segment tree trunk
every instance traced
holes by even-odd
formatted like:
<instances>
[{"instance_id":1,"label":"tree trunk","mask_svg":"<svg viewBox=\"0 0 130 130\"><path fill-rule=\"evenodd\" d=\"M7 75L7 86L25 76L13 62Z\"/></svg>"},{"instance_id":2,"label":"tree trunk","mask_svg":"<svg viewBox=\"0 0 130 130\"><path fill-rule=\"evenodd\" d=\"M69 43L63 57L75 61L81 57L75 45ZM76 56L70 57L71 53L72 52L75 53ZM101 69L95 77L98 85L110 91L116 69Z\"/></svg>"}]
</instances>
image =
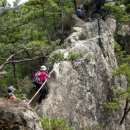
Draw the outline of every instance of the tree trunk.
<instances>
[{"instance_id":1,"label":"tree trunk","mask_svg":"<svg viewBox=\"0 0 130 130\"><path fill-rule=\"evenodd\" d=\"M126 99L126 103L123 115L120 121L120 124L121 126L124 121L126 117L130 110L130 108L128 108L129 101L127 100L129 99Z\"/></svg>"},{"instance_id":2,"label":"tree trunk","mask_svg":"<svg viewBox=\"0 0 130 130\"><path fill-rule=\"evenodd\" d=\"M62 6L62 11L60 15L61 23L61 34L60 41L61 39L60 44L62 44L63 40L64 27L63 18L63 8Z\"/></svg>"},{"instance_id":3,"label":"tree trunk","mask_svg":"<svg viewBox=\"0 0 130 130\"><path fill-rule=\"evenodd\" d=\"M17 83L17 82L16 69L15 63L12 63L14 76L14 80L15 86L17 90L19 89ZM13 57L12 61L14 59Z\"/></svg>"},{"instance_id":4,"label":"tree trunk","mask_svg":"<svg viewBox=\"0 0 130 130\"><path fill-rule=\"evenodd\" d=\"M56 13L53 13L54 25L55 33L57 30L56 23L55 14Z\"/></svg>"},{"instance_id":5,"label":"tree trunk","mask_svg":"<svg viewBox=\"0 0 130 130\"><path fill-rule=\"evenodd\" d=\"M51 44L50 36L49 35L47 29L47 25L46 27L47 21L45 20L46 18L45 19L44 9L44 5L42 5L43 13L43 18L44 30L48 39L49 44Z\"/></svg>"}]
</instances>

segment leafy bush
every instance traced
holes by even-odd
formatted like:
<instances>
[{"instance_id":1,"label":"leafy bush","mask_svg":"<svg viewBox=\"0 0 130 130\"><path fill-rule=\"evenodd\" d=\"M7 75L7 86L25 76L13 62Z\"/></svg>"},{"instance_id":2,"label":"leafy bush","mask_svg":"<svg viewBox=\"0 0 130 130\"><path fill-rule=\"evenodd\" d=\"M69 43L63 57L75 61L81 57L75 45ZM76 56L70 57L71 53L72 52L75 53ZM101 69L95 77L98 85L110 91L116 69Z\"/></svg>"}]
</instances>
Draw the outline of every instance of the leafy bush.
<instances>
[{"instance_id":1,"label":"leafy bush","mask_svg":"<svg viewBox=\"0 0 130 130\"><path fill-rule=\"evenodd\" d=\"M116 108L122 103L124 99L129 98L130 98L129 94L130 90L129 85L128 87L128 88L124 90L120 89L115 91L116 93L116 97L113 101L108 103L108 105L105 105L109 108ZM116 70L112 73L117 76L124 75L128 76L126 77L126 81L128 81L128 86L130 81L130 67L127 63L123 63L125 64L120 65L119 69Z\"/></svg>"},{"instance_id":2,"label":"leafy bush","mask_svg":"<svg viewBox=\"0 0 130 130\"><path fill-rule=\"evenodd\" d=\"M80 58L82 56L80 52L70 52L68 58L70 60L74 60Z\"/></svg>"},{"instance_id":3,"label":"leafy bush","mask_svg":"<svg viewBox=\"0 0 130 130\"><path fill-rule=\"evenodd\" d=\"M52 54L52 58L56 61L60 61L64 59L64 57L63 53L59 52L55 52Z\"/></svg>"},{"instance_id":4,"label":"leafy bush","mask_svg":"<svg viewBox=\"0 0 130 130\"><path fill-rule=\"evenodd\" d=\"M26 94L21 91L17 91L17 93L15 95L18 99L25 100L27 99L27 94Z\"/></svg>"},{"instance_id":5,"label":"leafy bush","mask_svg":"<svg viewBox=\"0 0 130 130\"><path fill-rule=\"evenodd\" d=\"M49 120L51 119L41 119L42 128L45 130L72 130L72 128L67 127L63 119L57 118L53 119Z\"/></svg>"},{"instance_id":6,"label":"leafy bush","mask_svg":"<svg viewBox=\"0 0 130 130\"><path fill-rule=\"evenodd\" d=\"M59 52L53 52L50 57L51 57L46 63L45 65L49 67L50 68L52 68L55 62L59 62L63 60L64 58L64 54L62 52L58 51Z\"/></svg>"},{"instance_id":7,"label":"leafy bush","mask_svg":"<svg viewBox=\"0 0 130 130\"><path fill-rule=\"evenodd\" d=\"M130 56L125 52L127 51L123 51L121 45L119 45L116 41L115 44L115 52L118 64L120 65L124 63L128 63L127 62L130 58Z\"/></svg>"},{"instance_id":8,"label":"leafy bush","mask_svg":"<svg viewBox=\"0 0 130 130\"><path fill-rule=\"evenodd\" d=\"M113 4L109 3L105 4L103 8L108 12L109 12L114 16L116 17L117 21L122 22L128 21L129 20L129 16L126 11L125 8L121 7L118 5Z\"/></svg>"}]
</instances>

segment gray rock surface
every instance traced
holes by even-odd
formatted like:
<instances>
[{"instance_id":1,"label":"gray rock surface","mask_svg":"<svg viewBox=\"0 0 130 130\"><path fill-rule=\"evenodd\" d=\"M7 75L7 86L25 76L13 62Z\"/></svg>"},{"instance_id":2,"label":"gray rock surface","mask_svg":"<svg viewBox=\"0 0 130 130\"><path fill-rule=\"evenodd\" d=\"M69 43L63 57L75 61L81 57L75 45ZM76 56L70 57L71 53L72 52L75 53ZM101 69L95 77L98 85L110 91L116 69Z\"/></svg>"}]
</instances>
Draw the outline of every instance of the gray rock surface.
<instances>
[{"instance_id":1,"label":"gray rock surface","mask_svg":"<svg viewBox=\"0 0 130 130\"><path fill-rule=\"evenodd\" d=\"M114 39L110 29L102 19L98 25L98 21L96 21L82 25L81 27L74 27L75 32L70 35L66 41L70 45L65 50L59 50L65 54L65 60L60 62L60 66L56 67L57 64L54 65L55 71L50 79L48 83L50 88L50 93L49 91L48 97L37 110L38 114L45 118L61 118L65 119L66 123L70 126L75 130L79 130L81 129L85 130L89 129L94 130L98 129L103 130L125 130L125 125L119 126L119 122L122 116L123 111L123 107L122 105L119 112L106 109L104 105L107 102L112 100L115 94L113 90L120 88L125 89L127 85L126 81L124 76L119 77L113 76L112 72L118 68L114 51ZM69 52L77 52L83 55L82 56L72 61L67 60L67 52L69 57Z\"/></svg>"},{"instance_id":2,"label":"gray rock surface","mask_svg":"<svg viewBox=\"0 0 130 130\"><path fill-rule=\"evenodd\" d=\"M43 130L41 126L40 121L36 113L25 103L17 100L18 101L13 101L6 99L2 99L1 97L0 102L0 130Z\"/></svg>"},{"instance_id":3,"label":"gray rock surface","mask_svg":"<svg viewBox=\"0 0 130 130\"><path fill-rule=\"evenodd\" d=\"M109 16L108 16L105 21L105 22L110 29L110 30L114 35L116 28L116 19Z\"/></svg>"}]
</instances>

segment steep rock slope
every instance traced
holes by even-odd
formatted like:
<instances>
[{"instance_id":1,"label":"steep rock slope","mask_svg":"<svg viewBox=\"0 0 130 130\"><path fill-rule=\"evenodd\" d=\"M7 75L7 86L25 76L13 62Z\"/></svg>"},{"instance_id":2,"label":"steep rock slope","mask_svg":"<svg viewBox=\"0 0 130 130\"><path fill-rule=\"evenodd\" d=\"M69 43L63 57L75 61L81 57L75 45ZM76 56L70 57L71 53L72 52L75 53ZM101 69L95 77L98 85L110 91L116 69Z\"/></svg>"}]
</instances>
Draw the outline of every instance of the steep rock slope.
<instances>
[{"instance_id":1,"label":"steep rock slope","mask_svg":"<svg viewBox=\"0 0 130 130\"><path fill-rule=\"evenodd\" d=\"M58 50L63 53L66 60L61 62L57 68L55 63L54 68L56 67L55 72L49 81L50 92L47 99L43 102L41 106L38 107L37 111L42 117L53 118L59 117L64 118L68 125L72 127L75 130L91 128L93 130L97 129L104 130L125 130L124 125L120 126L118 125L121 118L123 111L120 107L120 112L116 112L108 110L104 107L104 103L110 101L114 96L114 89L121 88L125 89L126 85L127 85L125 81L123 76L119 77L116 77L112 75L113 70L117 69L117 65L116 58L114 52L114 41L113 34L110 29L103 20L97 20L90 23L86 23L76 27L74 27L75 32L70 35L66 41L70 46L63 50ZM72 61L67 60L67 57L69 57L69 52L77 52L83 55L82 56Z\"/></svg>"},{"instance_id":2,"label":"steep rock slope","mask_svg":"<svg viewBox=\"0 0 130 130\"><path fill-rule=\"evenodd\" d=\"M33 111L26 103L19 101L13 101L6 99L2 99L1 97L0 102L0 130L42 130L39 119L36 113L34 112Z\"/></svg>"}]
</instances>

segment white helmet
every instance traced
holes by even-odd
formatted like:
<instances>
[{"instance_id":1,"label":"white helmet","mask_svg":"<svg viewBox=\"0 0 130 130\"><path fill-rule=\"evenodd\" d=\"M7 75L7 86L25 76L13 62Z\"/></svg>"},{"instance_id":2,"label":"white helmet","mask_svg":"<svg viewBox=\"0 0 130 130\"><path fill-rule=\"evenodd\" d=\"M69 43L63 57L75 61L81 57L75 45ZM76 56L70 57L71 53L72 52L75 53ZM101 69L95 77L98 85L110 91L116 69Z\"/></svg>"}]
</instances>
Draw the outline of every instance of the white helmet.
<instances>
[{"instance_id":1,"label":"white helmet","mask_svg":"<svg viewBox=\"0 0 130 130\"><path fill-rule=\"evenodd\" d=\"M45 71L47 69L45 65L42 65L40 69L41 70Z\"/></svg>"},{"instance_id":2,"label":"white helmet","mask_svg":"<svg viewBox=\"0 0 130 130\"><path fill-rule=\"evenodd\" d=\"M9 86L7 89L8 94L9 93L12 93L16 90L13 86Z\"/></svg>"}]
</instances>

